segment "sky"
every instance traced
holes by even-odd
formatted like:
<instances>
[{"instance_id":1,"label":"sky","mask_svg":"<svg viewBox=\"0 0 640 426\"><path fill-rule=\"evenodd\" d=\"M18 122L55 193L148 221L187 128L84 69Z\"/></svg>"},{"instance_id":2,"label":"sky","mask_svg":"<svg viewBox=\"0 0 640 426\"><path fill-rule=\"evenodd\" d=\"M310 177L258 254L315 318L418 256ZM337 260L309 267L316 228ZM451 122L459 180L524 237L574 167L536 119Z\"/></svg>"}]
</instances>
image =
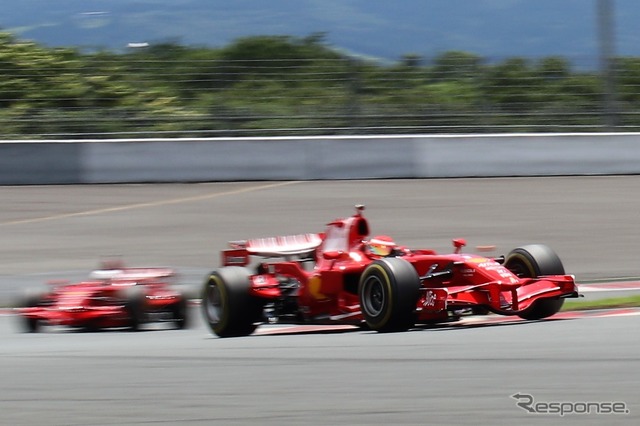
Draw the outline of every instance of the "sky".
<instances>
[{"instance_id":1,"label":"sky","mask_svg":"<svg viewBox=\"0 0 640 426\"><path fill-rule=\"evenodd\" d=\"M240 37L255 35L283 35L304 36L317 32L325 33L327 41L336 46L363 55L393 59L409 53L429 57L448 50L462 50L490 57L563 55L578 59L597 56L599 50L596 11L597 0L276 0L22 0L18 2L1 2L0 7L0 26L26 38L50 45L121 48L131 43L151 43L173 39L182 43L220 47ZM640 0L609 0L614 7L616 52L621 55L640 56Z\"/></svg>"}]
</instances>

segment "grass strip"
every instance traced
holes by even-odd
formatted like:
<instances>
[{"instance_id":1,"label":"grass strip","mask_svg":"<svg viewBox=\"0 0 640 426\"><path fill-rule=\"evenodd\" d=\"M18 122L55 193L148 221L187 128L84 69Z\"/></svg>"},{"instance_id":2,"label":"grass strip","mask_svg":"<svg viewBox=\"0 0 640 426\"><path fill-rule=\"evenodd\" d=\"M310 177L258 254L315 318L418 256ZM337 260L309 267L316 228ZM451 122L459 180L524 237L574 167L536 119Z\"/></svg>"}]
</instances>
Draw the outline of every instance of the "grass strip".
<instances>
[{"instance_id":1,"label":"grass strip","mask_svg":"<svg viewBox=\"0 0 640 426\"><path fill-rule=\"evenodd\" d=\"M589 310L602 309L617 308L640 307L640 295L634 295L630 296L618 297L594 300L566 300L562 308L562 311L570 311Z\"/></svg>"}]
</instances>

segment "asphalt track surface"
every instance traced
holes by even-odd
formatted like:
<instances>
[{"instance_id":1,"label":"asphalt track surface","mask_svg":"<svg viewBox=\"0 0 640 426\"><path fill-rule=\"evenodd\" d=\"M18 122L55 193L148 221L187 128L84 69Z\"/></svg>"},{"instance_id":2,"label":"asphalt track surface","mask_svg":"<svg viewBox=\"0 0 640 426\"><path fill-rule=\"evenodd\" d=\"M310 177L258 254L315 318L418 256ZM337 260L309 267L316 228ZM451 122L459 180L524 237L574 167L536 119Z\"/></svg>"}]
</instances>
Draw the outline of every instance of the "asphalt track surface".
<instances>
[{"instance_id":1,"label":"asphalt track surface","mask_svg":"<svg viewBox=\"0 0 640 426\"><path fill-rule=\"evenodd\" d=\"M85 333L53 328L39 334L18 334L15 316L0 315L0 359L3 379L0 400L0 424L14 425L289 424L575 424L639 424L640 402L637 392L640 375L640 343L637 334L640 317L635 311L618 315L528 322L473 323L419 328L406 333L384 334L348 329L325 331L264 327L254 336L222 340L208 333L194 307L196 323L189 330L113 331ZM373 232L392 235L401 244L450 252L450 238L466 237L471 252L478 245L496 245L495 254L504 254L518 245L541 242L556 249L569 272L585 283L616 280L638 280L640 176L505 179L411 180L326 182L264 182L216 184L29 187L0 187L0 300L6 304L22 287L37 285L47 279L80 277L96 266L98 258L119 255L133 266L174 266L182 273L183 285L197 287L208 269L218 266L218 252L228 240L293 233L322 231L326 221L351 214L355 203L365 203ZM624 403L625 414L589 413L533 414L518 406L515 394L532 396L542 412L546 404L565 403L579 411L588 403Z\"/></svg>"}]
</instances>

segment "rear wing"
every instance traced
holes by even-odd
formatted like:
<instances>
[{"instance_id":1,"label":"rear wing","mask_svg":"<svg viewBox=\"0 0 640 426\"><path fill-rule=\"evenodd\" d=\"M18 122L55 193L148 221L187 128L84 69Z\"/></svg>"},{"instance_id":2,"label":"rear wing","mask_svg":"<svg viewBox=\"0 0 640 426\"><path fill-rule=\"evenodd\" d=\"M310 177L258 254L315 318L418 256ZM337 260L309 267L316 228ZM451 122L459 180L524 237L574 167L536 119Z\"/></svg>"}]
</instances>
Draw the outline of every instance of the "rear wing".
<instances>
[{"instance_id":1,"label":"rear wing","mask_svg":"<svg viewBox=\"0 0 640 426\"><path fill-rule=\"evenodd\" d=\"M123 282L149 282L165 280L176 276L176 274L174 270L170 268L123 268L121 269L100 269L92 271L90 275L91 278L103 281L108 281L112 283Z\"/></svg>"},{"instance_id":2,"label":"rear wing","mask_svg":"<svg viewBox=\"0 0 640 426\"><path fill-rule=\"evenodd\" d=\"M267 257L283 257L285 258L298 257L302 258L311 256L314 251L322 244L324 238L324 234L318 233L308 233L302 234L235 241L229 241L229 249L222 250L222 257L221 261L223 266L228 266L232 265L241 266L245 266L250 263L250 256Z\"/></svg>"}]
</instances>

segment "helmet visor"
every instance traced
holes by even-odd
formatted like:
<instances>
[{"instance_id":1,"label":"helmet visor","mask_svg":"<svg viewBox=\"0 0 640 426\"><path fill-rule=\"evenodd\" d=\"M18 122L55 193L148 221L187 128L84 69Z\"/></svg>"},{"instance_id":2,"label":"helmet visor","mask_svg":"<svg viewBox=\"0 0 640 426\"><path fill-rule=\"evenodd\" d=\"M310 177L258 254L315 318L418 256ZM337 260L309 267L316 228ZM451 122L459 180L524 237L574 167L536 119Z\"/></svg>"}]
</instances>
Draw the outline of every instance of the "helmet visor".
<instances>
[{"instance_id":1,"label":"helmet visor","mask_svg":"<svg viewBox=\"0 0 640 426\"><path fill-rule=\"evenodd\" d=\"M375 243L371 242L369 245L370 250L372 254L380 256L388 256L391 252L393 248L393 246L385 244Z\"/></svg>"}]
</instances>

